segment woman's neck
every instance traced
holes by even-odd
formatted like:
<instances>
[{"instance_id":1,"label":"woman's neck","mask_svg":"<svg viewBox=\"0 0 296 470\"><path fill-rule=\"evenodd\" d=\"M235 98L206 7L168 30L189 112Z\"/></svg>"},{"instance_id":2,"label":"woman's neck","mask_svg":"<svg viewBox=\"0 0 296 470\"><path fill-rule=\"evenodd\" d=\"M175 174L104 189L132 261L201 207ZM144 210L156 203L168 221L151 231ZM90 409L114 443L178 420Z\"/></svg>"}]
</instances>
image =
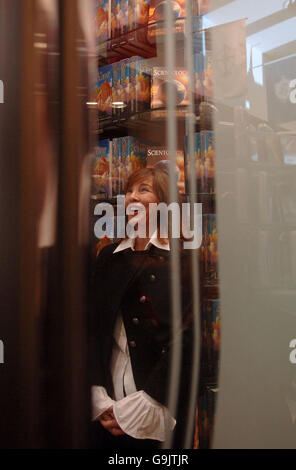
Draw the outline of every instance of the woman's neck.
<instances>
[{"instance_id":1,"label":"woman's neck","mask_svg":"<svg viewBox=\"0 0 296 470\"><path fill-rule=\"evenodd\" d=\"M141 238L137 237L135 240L135 244L134 247L135 251L144 251L150 239L148 238Z\"/></svg>"}]
</instances>

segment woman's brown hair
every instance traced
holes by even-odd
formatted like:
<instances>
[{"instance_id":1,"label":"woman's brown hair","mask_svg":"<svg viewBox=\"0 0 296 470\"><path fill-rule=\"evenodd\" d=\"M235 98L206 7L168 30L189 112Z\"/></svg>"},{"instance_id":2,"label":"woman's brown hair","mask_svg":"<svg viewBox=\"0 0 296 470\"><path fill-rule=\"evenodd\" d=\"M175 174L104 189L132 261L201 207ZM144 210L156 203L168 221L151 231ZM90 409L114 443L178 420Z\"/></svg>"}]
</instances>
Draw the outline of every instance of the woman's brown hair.
<instances>
[{"instance_id":1,"label":"woman's brown hair","mask_svg":"<svg viewBox=\"0 0 296 470\"><path fill-rule=\"evenodd\" d=\"M127 181L125 188L125 193L130 189L136 184L152 176L152 184L153 190L158 200L158 204L163 202L167 204L169 203L169 174L167 170L162 167L148 167L137 170L130 175ZM164 244L168 243L168 238L162 238L158 237L159 241ZM180 206L180 210L182 210L182 206L180 194L179 193L177 202ZM171 230L170 229L170 222L167 228L168 235L170 239ZM180 227L181 236L180 237L180 241L184 241L183 235Z\"/></svg>"},{"instance_id":2,"label":"woman's brown hair","mask_svg":"<svg viewBox=\"0 0 296 470\"><path fill-rule=\"evenodd\" d=\"M168 172L163 169L157 168L151 167L153 168L147 167L149 168L144 168L137 170L130 175L127 181L125 191L126 192L135 184L150 177L154 178L153 179L153 190L156 195L159 202L163 202L168 203L168 179L169 177Z\"/></svg>"},{"instance_id":3,"label":"woman's brown hair","mask_svg":"<svg viewBox=\"0 0 296 470\"><path fill-rule=\"evenodd\" d=\"M162 168L147 167L137 170L130 175L127 181L125 189L125 194L130 189L136 184L148 178L152 177L152 187L155 194L157 198L159 203L163 202L167 204L168 203L169 177L168 172ZM167 243L169 239L158 237L159 241L163 244Z\"/></svg>"}]
</instances>

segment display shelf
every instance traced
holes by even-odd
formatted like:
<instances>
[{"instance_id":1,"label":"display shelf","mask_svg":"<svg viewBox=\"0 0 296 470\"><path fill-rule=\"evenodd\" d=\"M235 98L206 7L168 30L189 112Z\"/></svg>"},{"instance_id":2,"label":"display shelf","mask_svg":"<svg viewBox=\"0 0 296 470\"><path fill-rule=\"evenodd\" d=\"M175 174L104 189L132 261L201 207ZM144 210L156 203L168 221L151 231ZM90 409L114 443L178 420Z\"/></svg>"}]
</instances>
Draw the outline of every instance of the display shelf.
<instances>
[{"instance_id":1,"label":"display shelf","mask_svg":"<svg viewBox=\"0 0 296 470\"><path fill-rule=\"evenodd\" d=\"M134 130L142 130L147 134L147 125L149 125L150 134L162 128L166 125L167 113L167 109L163 107L164 108L152 109L142 112L135 113L127 117L118 112L116 116L111 117L107 120L99 120L99 127L97 133L100 137L100 139L106 138L112 136L118 136L127 130L129 131ZM184 130L185 132L185 125L188 114L188 107L187 106L176 108L176 116L178 124L183 124ZM196 125L196 132L198 132L200 128L200 116L196 115L195 119Z\"/></svg>"},{"instance_id":2,"label":"display shelf","mask_svg":"<svg viewBox=\"0 0 296 470\"><path fill-rule=\"evenodd\" d=\"M129 31L121 35L101 42L97 44L96 48L99 64L103 65L136 55L145 58L149 58L163 55L164 44L164 40L166 33L166 24L164 20L158 20ZM174 21L173 31L177 49L184 49L185 35L184 37L185 24L186 18L179 18ZM196 16L192 16L193 46L195 50L202 50L202 45L200 42L200 34L202 30L201 22L201 18Z\"/></svg>"},{"instance_id":3,"label":"display shelf","mask_svg":"<svg viewBox=\"0 0 296 470\"><path fill-rule=\"evenodd\" d=\"M168 111L166 107L158 107L160 108L148 109L145 111L135 112L127 117L124 111L118 110L113 115L108 118L99 118L97 134L104 135L113 131L119 131L120 128L140 128L144 126L147 132L147 124L151 125L160 126L167 121ZM214 113L220 112L214 104L210 100L202 101L198 100L194 107L195 123L196 123L195 132L199 132L201 130L213 130ZM177 122L185 124L190 117L188 106L181 106L183 105L175 107L175 117L177 118Z\"/></svg>"},{"instance_id":4,"label":"display shelf","mask_svg":"<svg viewBox=\"0 0 296 470\"><path fill-rule=\"evenodd\" d=\"M131 153L121 146L128 139L138 139L146 146L147 166L156 165L157 157L149 155L149 150L155 148L167 151L167 125L169 114L167 107L167 92L166 47L166 22L160 19L154 22L98 44L97 49L99 64L99 74L105 75L102 66L107 65L106 70L110 69L112 94L108 94L108 111L104 105L106 101L104 93L99 95L103 105L99 110L100 115L95 135L99 145L102 140L110 141L112 150L103 155L107 162L110 157L110 175L121 155L123 165L130 157ZM181 184L185 179L184 170L185 164L184 157L181 165L178 152L183 154L189 123L194 122L194 132L213 131L213 123L222 118L233 125L233 110L223 103L217 103L212 100L209 72L209 64L207 55L211 47L210 35L202 28L203 18L191 15L194 62L194 89L189 90L188 69L184 52L186 44L185 31L185 18L176 19L173 26L175 57L174 83L179 82L184 86L176 87L177 104L174 113L176 121L176 158ZM209 228L207 235L204 235L202 249L197 250L196 257L200 275L200 292L201 310L205 301L214 306L205 332L208 336L207 346L212 348L201 359L203 363L200 369L199 390L207 395L209 402L206 414L210 427L202 419L198 425L203 448L209 447L214 419L214 409L219 370L218 361L219 352L214 348L212 327L220 330L219 289L219 277L216 258L217 253L216 246L211 258L206 254L210 252L209 246L215 229ZM216 194L199 193L194 195L180 194L180 203L194 201L203 205L202 211L211 221L216 212ZM98 203L110 203L116 211L117 197L108 197L108 190L102 186L102 192L91 195L91 205L94 206ZM123 190L123 186L117 185L117 177L121 182L121 172L119 178L116 172L112 172L112 189L110 195ZM140 58L145 59L143 70L137 65L129 68L132 72L125 73L124 63L140 62ZM104 238L95 244L95 254L110 240ZM142 71L148 84L138 81L134 74ZM189 103L193 97L194 103L193 116L189 114ZM100 191L101 187L94 185L94 191ZM139 56L130 61L123 61L134 56ZM210 192L209 185L201 188ZM123 138L121 143L117 142L116 138ZM95 158L103 158L99 152ZM128 166L127 176L132 171ZM196 1L194 5L206 3ZM198 54L204 54L202 60ZM101 92L101 83L98 88ZM115 63L122 61L121 65Z\"/></svg>"},{"instance_id":5,"label":"display shelf","mask_svg":"<svg viewBox=\"0 0 296 470\"><path fill-rule=\"evenodd\" d=\"M103 42L96 46L99 64L102 65L115 62L127 58L134 56L140 56L144 58L156 57L156 44L152 44L147 41L145 34L147 34L147 27L134 30L134 31L113 39Z\"/></svg>"}]
</instances>

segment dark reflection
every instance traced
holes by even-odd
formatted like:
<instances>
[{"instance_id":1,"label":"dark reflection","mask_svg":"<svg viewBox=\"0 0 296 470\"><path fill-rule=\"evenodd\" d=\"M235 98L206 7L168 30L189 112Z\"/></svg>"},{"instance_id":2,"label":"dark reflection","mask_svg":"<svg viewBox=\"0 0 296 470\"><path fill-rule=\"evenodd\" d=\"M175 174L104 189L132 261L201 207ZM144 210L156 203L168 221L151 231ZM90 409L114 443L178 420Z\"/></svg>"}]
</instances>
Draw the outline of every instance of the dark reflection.
<instances>
[{"instance_id":1,"label":"dark reflection","mask_svg":"<svg viewBox=\"0 0 296 470\"><path fill-rule=\"evenodd\" d=\"M39 419L36 425L34 446L51 447L54 443L53 436L56 431L52 427L53 411L55 404L53 393L53 367L55 354L54 339L56 332L54 327L56 314L58 310L57 287L57 237L58 197L59 111L59 65L60 52L59 45L59 14L57 1L45 2L41 0L36 3L34 14L34 55L33 59L36 72L34 76L34 101L32 105L34 110L35 135L34 150L36 169L36 184L38 209L36 216L36 250L37 254L36 263L36 296L38 313L36 320L36 361L35 380L39 381L36 390L40 394L35 398L36 416L38 411Z\"/></svg>"}]
</instances>

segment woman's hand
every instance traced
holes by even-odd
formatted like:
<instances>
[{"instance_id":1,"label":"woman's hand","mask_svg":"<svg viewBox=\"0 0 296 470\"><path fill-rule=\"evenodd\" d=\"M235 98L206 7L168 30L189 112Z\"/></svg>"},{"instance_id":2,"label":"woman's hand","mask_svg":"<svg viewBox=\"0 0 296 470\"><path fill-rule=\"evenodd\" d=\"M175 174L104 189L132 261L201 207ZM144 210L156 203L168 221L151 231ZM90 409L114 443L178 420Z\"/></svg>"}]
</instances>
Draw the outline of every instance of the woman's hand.
<instances>
[{"instance_id":1,"label":"woman's hand","mask_svg":"<svg viewBox=\"0 0 296 470\"><path fill-rule=\"evenodd\" d=\"M113 411L113 406L107 410L100 416L99 420L103 427L114 436L118 436L125 435L125 434L119 426L114 416Z\"/></svg>"}]
</instances>

